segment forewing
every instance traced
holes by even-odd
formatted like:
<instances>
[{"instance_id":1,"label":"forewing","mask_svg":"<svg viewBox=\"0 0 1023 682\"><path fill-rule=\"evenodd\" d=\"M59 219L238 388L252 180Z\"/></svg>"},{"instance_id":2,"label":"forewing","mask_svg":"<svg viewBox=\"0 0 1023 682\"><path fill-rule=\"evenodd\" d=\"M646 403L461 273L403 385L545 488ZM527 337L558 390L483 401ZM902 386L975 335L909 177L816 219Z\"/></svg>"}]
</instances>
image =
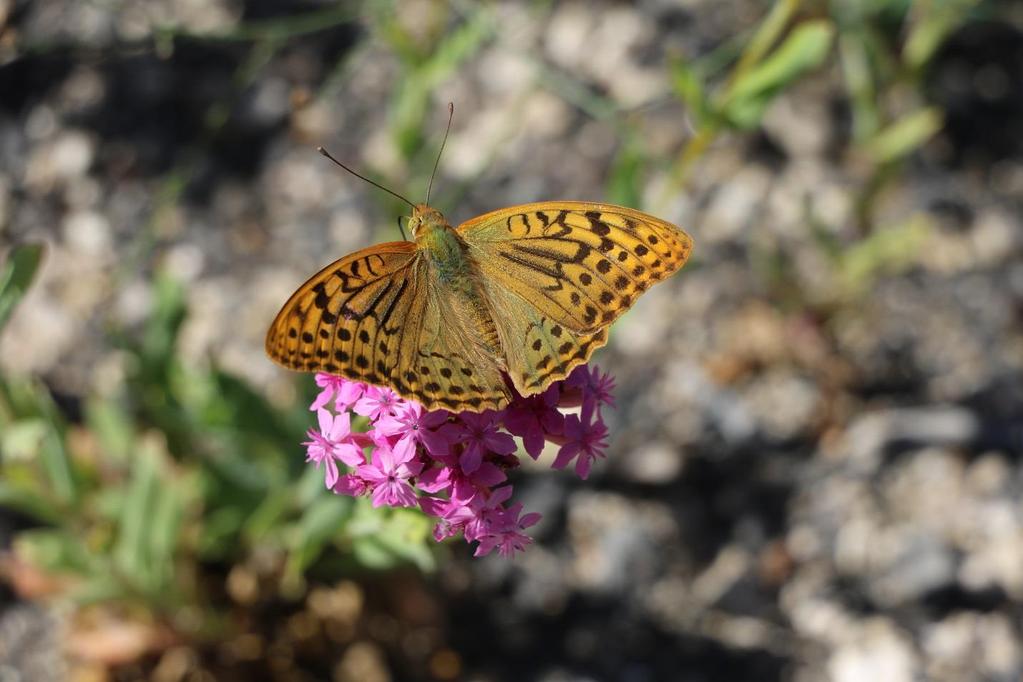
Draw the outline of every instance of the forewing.
<instances>
[{"instance_id":1,"label":"forewing","mask_svg":"<svg viewBox=\"0 0 1023 682\"><path fill-rule=\"evenodd\" d=\"M297 370L327 372L370 383L382 383L388 367L375 364L383 360L375 351L403 329L414 309L415 293L420 284L415 277L419 258L414 244L409 242L391 242L364 249L332 263L313 276L294 293L275 318L267 334L265 346L268 355L283 366Z\"/></svg>"},{"instance_id":2,"label":"forewing","mask_svg":"<svg viewBox=\"0 0 1023 682\"><path fill-rule=\"evenodd\" d=\"M687 261L692 245L690 237L680 228L647 214L620 206L579 202L543 202L507 208L480 216L460 225L457 230L468 245L485 281L506 289L537 310L543 318L577 334L588 335L614 322L649 287L677 271Z\"/></svg>"},{"instance_id":3,"label":"forewing","mask_svg":"<svg viewBox=\"0 0 1023 682\"><path fill-rule=\"evenodd\" d=\"M427 265L413 242L389 242L357 252L330 264L303 284L286 303L268 330L265 348L269 356L283 366L300 371L321 371L372 384L390 386L402 396L422 403L426 409L480 410L502 405L508 391L493 360L482 357L467 333L459 327L461 318L449 310L442 290L432 282Z\"/></svg>"}]
</instances>

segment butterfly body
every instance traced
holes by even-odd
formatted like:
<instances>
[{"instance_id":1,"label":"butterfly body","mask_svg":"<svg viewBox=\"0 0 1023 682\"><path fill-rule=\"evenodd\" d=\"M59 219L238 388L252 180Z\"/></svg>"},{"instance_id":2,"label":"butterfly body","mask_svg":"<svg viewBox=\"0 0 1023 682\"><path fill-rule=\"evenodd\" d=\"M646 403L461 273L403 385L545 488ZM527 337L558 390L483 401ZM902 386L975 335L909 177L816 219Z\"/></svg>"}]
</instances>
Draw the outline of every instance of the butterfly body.
<instances>
[{"instance_id":1,"label":"butterfly body","mask_svg":"<svg viewBox=\"0 0 1023 682\"><path fill-rule=\"evenodd\" d=\"M478 277L468 254L468 246L455 230L447 222L439 211L423 205L419 205L414 208L410 224L416 246L423 252L436 276L448 286L468 294L477 288L473 279Z\"/></svg>"},{"instance_id":2,"label":"butterfly body","mask_svg":"<svg viewBox=\"0 0 1023 682\"><path fill-rule=\"evenodd\" d=\"M426 267L441 285L450 291L452 299L452 311L461 323L448 322L453 329L475 331L479 337L476 342L487 353L497 358L501 357L500 341L494 321L494 314L487 301L480 273L469 254L469 247L438 210L422 204L414 207L410 224L415 242L426 262Z\"/></svg>"},{"instance_id":3,"label":"butterfly body","mask_svg":"<svg viewBox=\"0 0 1023 682\"><path fill-rule=\"evenodd\" d=\"M425 408L478 411L505 406L512 396L505 375L520 394L535 394L566 375L607 341L607 328L651 285L678 270L689 256L692 241L681 229L651 216L625 207L577 202L545 202L497 210L452 228L440 212L424 204L415 206L408 223L415 241L380 244L342 258L314 275L290 298L271 325L266 342L267 355L286 367L307 371L322 371L373 384L390 386L402 396L422 403Z\"/></svg>"}]
</instances>

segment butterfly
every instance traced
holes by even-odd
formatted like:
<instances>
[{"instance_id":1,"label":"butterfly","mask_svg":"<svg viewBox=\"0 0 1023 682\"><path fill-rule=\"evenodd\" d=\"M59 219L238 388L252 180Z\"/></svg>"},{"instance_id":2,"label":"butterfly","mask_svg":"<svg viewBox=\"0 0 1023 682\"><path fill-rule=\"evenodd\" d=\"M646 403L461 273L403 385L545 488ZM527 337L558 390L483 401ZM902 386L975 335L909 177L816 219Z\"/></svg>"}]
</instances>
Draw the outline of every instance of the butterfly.
<instances>
[{"instance_id":1,"label":"butterfly","mask_svg":"<svg viewBox=\"0 0 1023 682\"><path fill-rule=\"evenodd\" d=\"M408 223L414 241L389 242L366 248L337 260L314 275L290 297L269 327L265 347L270 358L289 369L324 372L365 383L390 387L401 396L421 403L425 409L477 412L505 407L514 395L504 376L521 395L536 394L565 377L607 341L608 327L650 287L680 269L691 252L692 240L682 229L650 215L623 206L567 201L549 201L499 209L452 227L439 211L425 204L414 204Z\"/></svg>"}]
</instances>

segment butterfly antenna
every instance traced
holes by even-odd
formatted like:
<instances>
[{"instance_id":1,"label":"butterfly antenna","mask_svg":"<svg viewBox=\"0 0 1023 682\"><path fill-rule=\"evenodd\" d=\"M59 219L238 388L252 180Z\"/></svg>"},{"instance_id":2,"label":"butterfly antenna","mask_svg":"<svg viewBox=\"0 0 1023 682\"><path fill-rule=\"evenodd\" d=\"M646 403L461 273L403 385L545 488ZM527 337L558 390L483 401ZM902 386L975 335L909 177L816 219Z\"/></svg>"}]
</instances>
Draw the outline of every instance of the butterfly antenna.
<instances>
[{"instance_id":1,"label":"butterfly antenna","mask_svg":"<svg viewBox=\"0 0 1023 682\"><path fill-rule=\"evenodd\" d=\"M427 197L425 203L429 204L433 181L439 166L439 162L445 146L450 130L453 115L454 107L453 103L449 102L449 117L444 137L443 138L441 146L437 156L428 187Z\"/></svg>"},{"instance_id":2,"label":"butterfly antenna","mask_svg":"<svg viewBox=\"0 0 1023 682\"><path fill-rule=\"evenodd\" d=\"M319 153L327 158L337 165L351 174L382 190L401 200L415 208L415 204L403 196L362 175L358 173L339 161L322 147L317 148Z\"/></svg>"}]
</instances>

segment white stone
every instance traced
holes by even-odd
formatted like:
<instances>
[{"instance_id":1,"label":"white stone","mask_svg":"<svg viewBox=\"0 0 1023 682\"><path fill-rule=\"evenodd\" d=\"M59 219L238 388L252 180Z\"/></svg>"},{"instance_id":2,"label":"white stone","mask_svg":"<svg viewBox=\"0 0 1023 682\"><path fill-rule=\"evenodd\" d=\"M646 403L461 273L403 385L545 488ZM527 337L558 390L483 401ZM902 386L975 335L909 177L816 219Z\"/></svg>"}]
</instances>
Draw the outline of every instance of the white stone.
<instances>
[{"instance_id":1,"label":"white stone","mask_svg":"<svg viewBox=\"0 0 1023 682\"><path fill-rule=\"evenodd\" d=\"M202 249L197 244L185 242L175 245L168 250L163 260L163 264L169 275L182 282L187 283L196 281L204 269L205 255Z\"/></svg>"},{"instance_id":2,"label":"white stone","mask_svg":"<svg viewBox=\"0 0 1023 682\"><path fill-rule=\"evenodd\" d=\"M85 256L105 261L113 257L110 225L105 216L98 212L90 210L84 210L67 215L63 221L62 230L65 242L72 251Z\"/></svg>"},{"instance_id":3,"label":"white stone","mask_svg":"<svg viewBox=\"0 0 1023 682\"><path fill-rule=\"evenodd\" d=\"M1012 625L1005 616L999 613L983 614L972 612L954 613L943 620L926 628L921 636L921 648L926 656L929 679L952 682L969 679L997 677L1007 679L1018 673L1023 665L1023 656Z\"/></svg>"},{"instance_id":4,"label":"white stone","mask_svg":"<svg viewBox=\"0 0 1023 682\"><path fill-rule=\"evenodd\" d=\"M30 154L25 174L25 184L36 191L43 192L49 191L55 183L83 174L92 164L95 151L95 143L91 136L83 132L74 130L65 130L50 142L37 145Z\"/></svg>"},{"instance_id":5,"label":"white stone","mask_svg":"<svg viewBox=\"0 0 1023 682\"><path fill-rule=\"evenodd\" d=\"M666 441L654 441L643 444L635 450L629 453L625 464L622 468L622 474L628 478L638 482L656 484L674 480L682 471L684 464L684 458L678 447Z\"/></svg>"},{"instance_id":6,"label":"white stone","mask_svg":"<svg viewBox=\"0 0 1023 682\"><path fill-rule=\"evenodd\" d=\"M115 309L119 320L126 325L134 325L143 322L150 314L152 307L152 284L142 279L133 279L121 287L116 297Z\"/></svg>"},{"instance_id":7,"label":"white stone","mask_svg":"<svg viewBox=\"0 0 1023 682\"><path fill-rule=\"evenodd\" d=\"M852 639L841 644L830 657L827 667L833 682L912 682L918 676L918 662L909 639L885 618L871 618L860 626Z\"/></svg>"},{"instance_id":8,"label":"white stone","mask_svg":"<svg viewBox=\"0 0 1023 682\"><path fill-rule=\"evenodd\" d=\"M828 108L828 99L807 91L807 85L790 93L783 94L770 104L764 114L762 125L771 137L778 142L791 157L820 157L828 141L830 124L832 116Z\"/></svg>"}]
</instances>

